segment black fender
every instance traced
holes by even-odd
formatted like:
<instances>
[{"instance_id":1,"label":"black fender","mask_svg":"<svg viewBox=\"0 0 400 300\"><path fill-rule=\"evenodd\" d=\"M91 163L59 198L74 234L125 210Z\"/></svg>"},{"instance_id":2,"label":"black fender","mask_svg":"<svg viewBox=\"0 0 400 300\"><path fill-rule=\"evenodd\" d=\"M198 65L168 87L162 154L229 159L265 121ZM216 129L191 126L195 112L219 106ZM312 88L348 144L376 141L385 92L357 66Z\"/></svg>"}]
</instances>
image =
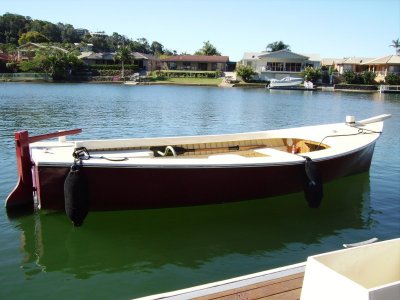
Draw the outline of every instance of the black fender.
<instances>
[{"instance_id":1,"label":"black fender","mask_svg":"<svg viewBox=\"0 0 400 300\"><path fill-rule=\"evenodd\" d=\"M65 180L64 185L65 210L67 215L75 226L81 226L88 213L89 207L89 197L87 181L82 171L80 166L74 164L71 168Z\"/></svg>"},{"instance_id":2,"label":"black fender","mask_svg":"<svg viewBox=\"0 0 400 300\"><path fill-rule=\"evenodd\" d=\"M305 165L304 188L304 194L310 208L318 208L322 202L323 196L323 184L321 176L317 166L315 162L311 160L311 158L304 156L305 160Z\"/></svg>"}]
</instances>

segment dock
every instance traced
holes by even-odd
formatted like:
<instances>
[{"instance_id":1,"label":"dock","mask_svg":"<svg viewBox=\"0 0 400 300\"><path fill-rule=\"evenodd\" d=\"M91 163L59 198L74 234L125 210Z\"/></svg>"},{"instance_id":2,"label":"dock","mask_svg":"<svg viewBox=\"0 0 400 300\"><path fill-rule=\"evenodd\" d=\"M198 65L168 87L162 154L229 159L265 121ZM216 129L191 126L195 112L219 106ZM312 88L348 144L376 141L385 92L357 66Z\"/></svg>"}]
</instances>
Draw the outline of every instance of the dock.
<instances>
[{"instance_id":1,"label":"dock","mask_svg":"<svg viewBox=\"0 0 400 300\"><path fill-rule=\"evenodd\" d=\"M198 300L225 299L245 299L249 300L253 299L274 300L296 300L300 299L306 263L301 263L274 269L234 278L175 291L138 298L137 300L173 300L194 299Z\"/></svg>"},{"instance_id":2,"label":"dock","mask_svg":"<svg viewBox=\"0 0 400 300\"><path fill-rule=\"evenodd\" d=\"M300 86L278 86L274 87L267 87L268 90L288 90L305 91L315 91L318 89L314 88L308 88Z\"/></svg>"},{"instance_id":3,"label":"dock","mask_svg":"<svg viewBox=\"0 0 400 300\"><path fill-rule=\"evenodd\" d=\"M380 85L379 88L379 92L382 93L396 93L396 94L400 93L400 85Z\"/></svg>"},{"instance_id":4,"label":"dock","mask_svg":"<svg viewBox=\"0 0 400 300\"><path fill-rule=\"evenodd\" d=\"M366 241L344 245L345 249L333 251L308 257L306 262L291 265L234 278L170 292L139 298L141 300L185 300L189 299L202 300L254 300L258 299L267 300L314 300L361 299L394 300L400 299L400 272L398 267L400 263L400 238L379 242L377 238L373 238Z\"/></svg>"}]
</instances>

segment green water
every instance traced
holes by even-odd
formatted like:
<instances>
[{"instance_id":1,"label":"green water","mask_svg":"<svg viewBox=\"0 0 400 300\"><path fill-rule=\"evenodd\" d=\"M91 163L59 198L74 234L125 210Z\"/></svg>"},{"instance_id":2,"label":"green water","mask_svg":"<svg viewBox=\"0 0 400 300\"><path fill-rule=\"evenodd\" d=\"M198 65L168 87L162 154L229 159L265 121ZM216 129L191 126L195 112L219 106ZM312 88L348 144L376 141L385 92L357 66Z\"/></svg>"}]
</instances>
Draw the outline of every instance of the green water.
<instances>
[{"instance_id":1,"label":"green water","mask_svg":"<svg viewBox=\"0 0 400 300\"><path fill-rule=\"evenodd\" d=\"M40 211L17 216L7 215L5 210L0 210L0 299L128 299L192 286L304 261L310 255L341 248L343 243L356 242L376 236L382 240L400 236L400 141L398 133L400 128L400 99L398 95L332 93L302 93L295 92L273 93L263 90L253 90L182 87L128 87L124 86L36 84L0 84L0 159L3 165L0 171L0 197L4 200L16 182L13 131L27 128L33 135L61 129L83 127L82 138L175 135L250 131L301 125L343 121L345 114L354 114L359 119L383 113L392 113L393 117L385 123L384 133L377 143L370 172L337 180L324 186L324 198L320 210L308 209L302 193L230 204L150 210L107 212L90 212L82 228L73 228L63 212Z\"/></svg>"}]
</instances>

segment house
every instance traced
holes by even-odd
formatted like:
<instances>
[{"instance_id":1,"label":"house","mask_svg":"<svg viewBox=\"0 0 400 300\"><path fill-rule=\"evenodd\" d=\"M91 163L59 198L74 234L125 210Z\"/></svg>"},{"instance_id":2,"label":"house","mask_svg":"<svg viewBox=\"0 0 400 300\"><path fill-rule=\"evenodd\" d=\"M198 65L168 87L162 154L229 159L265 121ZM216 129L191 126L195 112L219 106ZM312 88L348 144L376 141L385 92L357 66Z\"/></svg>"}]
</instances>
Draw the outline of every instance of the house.
<instances>
[{"instance_id":1,"label":"house","mask_svg":"<svg viewBox=\"0 0 400 300\"><path fill-rule=\"evenodd\" d=\"M372 60L372 58L358 57L350 57L346 58L340 59L335 59L334 62L334 67L338 72L341 75L345 73L347 71L352 71L358 73L368 70L368 68L365 64L365 62Z\"/></svg>"},{"instance_id":2,"label":"house","mask_svg":"<svg viewBox=\"0 0 400 300\"><path fill-rule=\"evenodd\" d=\"M1 61L5 63L11 62L15 62L17 58L16 56L11 54L5 53L3 53L0 49L0 61Z\"/></svg>"},{"instance_id":3,"label":"house","mask_svg":"<svg viewBox=\"0 0 400 300\"><path fill-rule=\"evenodd\" d=\"M299 54L286 49L272 52L248 52L244 53L241 63L244 65L251 66L257 73L259 79L267 81L273 79L281 79L288 76L300 76L300 74L306 67L310 66L316 68L320 67L320 58L318 54Z\"/></svg>"},{"instance_id":4,"label":"house","mask_svg":"<svg viewBox=\"0 0 400 300\"><path fill-rule=\"evenodd\" d=\"M41 49L49 49L66 53L68 53L68 50L55 46L46 44L42 44L30 42L27 43L17 48L17 57L18 61L26 60L30 60L34 57L35 57L36 50Z\"/></svg>"},{"instance_id":5,"label":"house","mask_svg":"<svg viewBox=\"0 0 400 300\"><path fill-rule=\"evenodd\" d=\"M17 57L14 55L6 53L3 53L0 49L0 73L6 72L9 71L6 64L16 62ZM15 69L12 71L16 71L16 67L14 63L12 68Z\"/></svg>"},{"instance_id":6,"label":"house","mask_svg":"<svg viewBox=\"0 0 400 300\"><path fill-rule=\"evenodd\" d=\"M89 52L93 51L93 44L87 43L89 44L83 43L74 43L74 46L81 52Z\"/></svg>"},{"instance_id":7,"label":"house","mask_svg":"<svg viewBox=\"0 0 400 300\"><path fill-rule=\"evenodd\" d=\"M195 55L178 55L176 56L171 56L167 58L161 59L162 68L168 70L181 70L204 71L215 71L217 70L222 71L226 71L228 64L229 60L229 56L217 56Z\"/></svg>"},{"instance_id":8,"label":"house","mask_svg":"<svg viewBox=\"0 0 400 300\"><path fill-rule=\"evenodd\" d=\"M400 56L398 55L388 55L390 56L385 56L383 57L370 60L363 63L363 66L367 68L370 71L376 72L377 76L374 80L378 82L383 81L388 74L393 73L399 75L400 75Z\"/></svg>"},{"instance_id":9,"label":"house","mask_svg":"<svg viewBox=\"0 0 400 300\"><path fill-rule=\"evenodd\" d=\"M155 56L151 54L146 54L137 52L133 52L132 54L133 60L133 64L137 65L139 68L139 70L148 71L153 71L158 70L161 68L161 64L160 59Z\"/></svg>"},{"instance_id":10,"label":"house","mask_svg":"<svg viewBox=\"0 0 400 300\"><path fill-rule=\"evenodd\" d=\"M115 55L116 54L112 52L110 53L96 53L92 51L87 51L89 52L83 52L77 57L82 60L84 64L89 65L112 65L116 64L114 60Z\"/></svg>"},{"instance_id":11,"label":"house","mask_svg":"<svg viewBox=\"0 0 400 300\"><path fill-rule=\"evenodd\" d=\"M98 53L91 51L83 52L78 56L86 65L117 65L121 63L115 61L115 57L116 53L114 52L102 53ZM156 57L154 55L141 53L137 52L133 52L131 55L131 60L130 64L137 65L140 71L152 71L160 69L161 65L160 64L160 60Z\"/></svg>"}]
</instances>

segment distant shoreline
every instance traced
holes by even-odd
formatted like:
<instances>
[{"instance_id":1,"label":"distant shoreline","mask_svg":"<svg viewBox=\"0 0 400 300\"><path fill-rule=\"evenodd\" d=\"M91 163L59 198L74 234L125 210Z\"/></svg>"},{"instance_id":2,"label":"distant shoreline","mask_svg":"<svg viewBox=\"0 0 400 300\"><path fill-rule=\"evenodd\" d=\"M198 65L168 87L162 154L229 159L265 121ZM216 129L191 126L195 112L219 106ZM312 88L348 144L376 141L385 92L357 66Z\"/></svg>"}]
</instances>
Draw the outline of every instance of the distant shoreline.
<instances>
[{"instance_id":1,"label":"distant shoreline","mask_svg":"<svg viewBox=\"0 0 400 300\"><path fill-rule=\"evenodd\" d=\"M195 83L185 83L167 82L158 81L154 82L137 82L136 84L132 84L132 86L138 85L145 86L161 85L180 86L207 87L230 88L265 88L265 83L243 83L243 82L234 84L231 86L220 86L219 84ZM343 87L346 85L338 85L337 89L333 86L317 86L316 89L317 91L330 92L349 92L368 93L379 92L378 86L367 88L365 88L365 85L354 85ZM85 84L100 84L125 85L129 86L129 84L124 84L127 82L121 81L55 81L33 80L22 80L18 81L14 80L0 80L0 84L3 83L38 83L61 84L66 83Z\"/></svg>"}]
</instances>

